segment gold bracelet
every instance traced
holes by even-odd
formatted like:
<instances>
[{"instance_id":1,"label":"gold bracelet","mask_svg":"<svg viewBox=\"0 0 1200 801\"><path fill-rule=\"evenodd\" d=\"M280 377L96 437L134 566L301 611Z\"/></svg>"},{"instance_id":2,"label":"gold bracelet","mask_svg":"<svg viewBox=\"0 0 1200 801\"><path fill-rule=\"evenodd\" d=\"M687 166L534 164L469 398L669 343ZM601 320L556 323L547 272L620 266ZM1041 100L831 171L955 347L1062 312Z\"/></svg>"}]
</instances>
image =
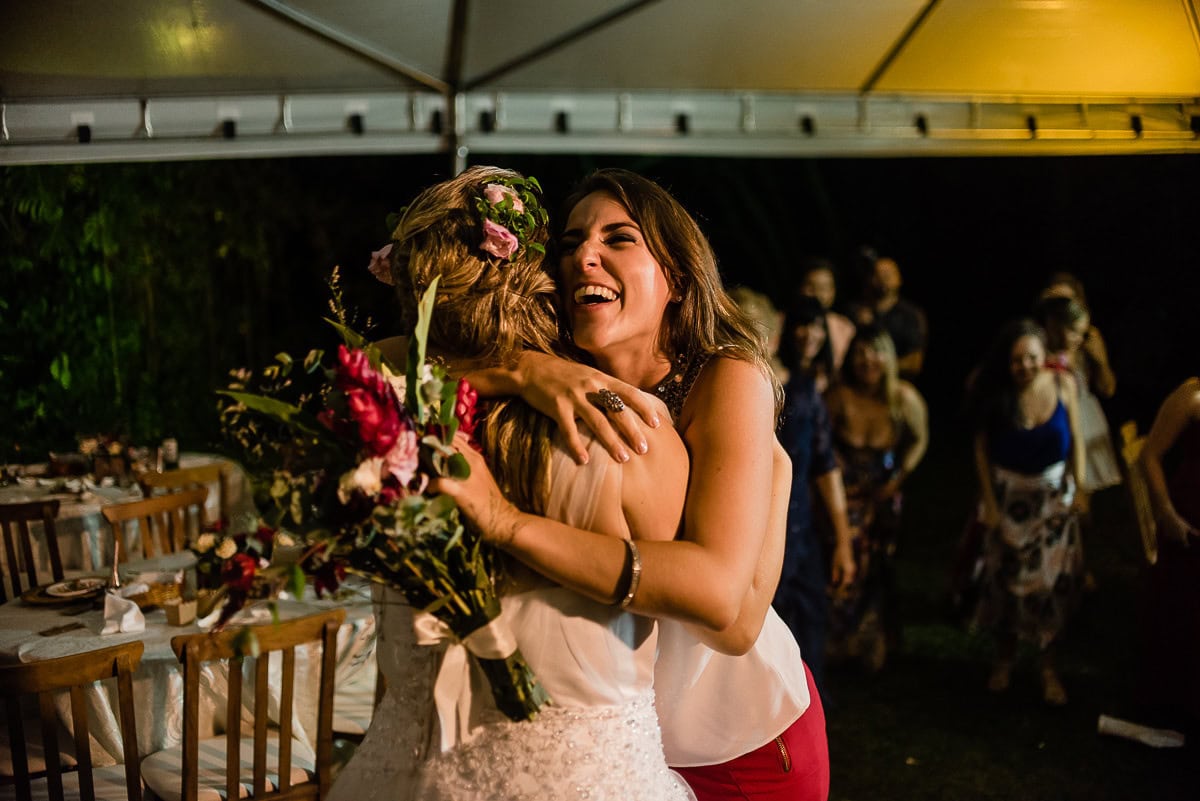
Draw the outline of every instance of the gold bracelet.
<instances>
[{"instance_id":1,"label":"gold bracelet","mask_svg":"<svg viewBox=\"0 0 1200 801\"><path fill-rule=\"evenodd\" d=\"M636 544L632 539L627 539L626 544L630 559L630 570L627 590L617 606L622 609L627 609L631 604L639 586L642 569L642 563L639 550Z\"/></svg>"}]
</instances>

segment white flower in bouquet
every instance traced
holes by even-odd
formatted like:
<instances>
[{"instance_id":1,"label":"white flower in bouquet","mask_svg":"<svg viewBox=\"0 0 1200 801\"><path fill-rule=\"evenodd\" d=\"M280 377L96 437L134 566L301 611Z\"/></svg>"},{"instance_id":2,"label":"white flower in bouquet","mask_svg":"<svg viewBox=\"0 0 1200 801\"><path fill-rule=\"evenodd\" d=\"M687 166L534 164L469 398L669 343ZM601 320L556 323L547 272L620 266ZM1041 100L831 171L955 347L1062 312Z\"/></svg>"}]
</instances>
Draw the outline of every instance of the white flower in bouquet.
<instances>
[{"instance_id":1,"label":"white flower in bouquet","mask_svg":"<svg viewBox=\"0 0 1200 801\"><path fill-rule=\"evenodd\" d=\"M339 478L338 493L338 498L344 504L348 503L356 490L360 491L367 496L378 495L382 488L382 472L384 461L383 457L372 457L364 460L353 470L345 473Z\"/></svg>"},{"instance_id":2,"label":"white flower in bouquet","mask_svg":"<svg viewBox=\"0 0 1200 801\"><path fill-rule=\"evenodd\" d=\"M222 559L228 559L234 556L238 550L236 542L230 538L224 538L216 550L216 555Z\"/></svg>"}]
</instances>

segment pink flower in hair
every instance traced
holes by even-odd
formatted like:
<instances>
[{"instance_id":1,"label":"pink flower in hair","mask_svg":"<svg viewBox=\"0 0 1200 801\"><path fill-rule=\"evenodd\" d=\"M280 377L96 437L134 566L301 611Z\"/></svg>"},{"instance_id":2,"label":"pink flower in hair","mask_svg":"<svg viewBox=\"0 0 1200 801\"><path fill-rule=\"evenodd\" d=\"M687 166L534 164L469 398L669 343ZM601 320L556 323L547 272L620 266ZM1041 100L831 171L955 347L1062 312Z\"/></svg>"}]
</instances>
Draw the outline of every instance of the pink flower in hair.
<instances>
[{"instance_id":1,"label":"pink flower in hair","mask_svg":"<svg viewBox=\"0 0 1200 801\"><path fill-rule=\"evenodd\" d=\"M519 244L517 237L507 228L489 219L485 219L483 223L484 239L480 246L485 251L499 258L508 259L517 251Z\"/></svg>"},{"instance_id":2,"label":"pink flower in hair","mask_svg":"<svg viewBox=\"0 0 1200 801\"><path fill-rule=\"evenodd\" d=\"M369 266L369 270L373 276L383 283L390 285L394 285L394 281L391 274L390 263L390 254L393 247L391 242L379 250L372 252Z\"/></svg>"},{"instance_id":3,"label":"pink flower in hair","mask_svg":"<svg viewBox=\"0 0 1200 801\"><path fill-rule=\"evenodd\" d=\"M511 199L513 210L517 213L524 213L524 205L514 189L501 184L492 183L486 185L484 189L484 197L490 205L495 206L503 202L506 198Z\"/></svg>"}]
</instances>

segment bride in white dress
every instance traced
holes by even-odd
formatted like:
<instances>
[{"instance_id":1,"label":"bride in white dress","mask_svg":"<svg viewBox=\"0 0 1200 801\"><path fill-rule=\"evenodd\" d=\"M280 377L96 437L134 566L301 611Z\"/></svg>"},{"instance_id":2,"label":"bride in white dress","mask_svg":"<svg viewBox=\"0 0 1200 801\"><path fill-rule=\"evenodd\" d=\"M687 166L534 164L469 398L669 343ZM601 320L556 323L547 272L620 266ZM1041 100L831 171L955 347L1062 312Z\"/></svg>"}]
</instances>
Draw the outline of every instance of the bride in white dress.
<instances>
[{"instance_id":1,"label":"bride in white dress","mask_svg":"<svg viewBox=\"0 0 1200 801\"><path fill-rule=\"evenodd\" d=\"M418 645L413 612L392 590L380 593L377 659L388 688L366 737L331 789L333 801L432 799L443 801L547 799L682 801L692 795L665 763L652 690L657 634L655 622L553 585L513 562L505 577L502 613L520 649L552 700L533 721L511 722L495 709L485 680L476 668L465 691L439 705L434 699L447 645ZM441 275L430 340L431 350L451 355L452 368L511 359L523 347L551 351L556 338L555 288L523 241L509 257L494 257L480 250L483 223L478 200L516 175L507 171L478 167L425 191L405 213L396 232L392 266L402 306L410 306L435 275ZM516 400L497 404L480 427L491 465L507 494L526 507L574 527L624 537L671 539L680 525L687 478L687 456L681 440L669 426L653 432L650 455L618 465L595 443L587 466L577 465L551 423ZM536 241L545 242L545 227L536 228Z\"/></svg>"}]
</instances>

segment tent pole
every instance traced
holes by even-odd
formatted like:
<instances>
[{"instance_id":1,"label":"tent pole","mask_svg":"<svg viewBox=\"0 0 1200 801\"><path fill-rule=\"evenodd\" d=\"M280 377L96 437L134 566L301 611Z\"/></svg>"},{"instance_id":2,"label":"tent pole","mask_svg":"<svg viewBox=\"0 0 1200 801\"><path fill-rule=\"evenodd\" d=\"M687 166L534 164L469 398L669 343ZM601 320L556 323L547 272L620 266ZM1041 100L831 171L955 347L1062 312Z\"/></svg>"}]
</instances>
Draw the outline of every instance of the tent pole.
<instances>
[{"instance_id":1,"label":"tent pole","mask_svg":"<svg viewBox=\"0 0 1200 801\"><path fill-rule=\"evenodd\" d=\"M463 89L463 67L465 55L465 42L467 34L468 0L455 0L451 12L444 72L447 86L444 92L448 116L445 146L450 155L452 172L455 176L465 170L468 150L463 142L466 131L466 99Z\"/></svg>"},{"instance_id":2,"label":"tent pole","mask_svg":"<svg viewBox=\"0 0 1200 801\"><path fill-rule=\"evenodd\" d=\"M859 90L860 95L865 95L874 90L875 86L926 20L927 20L939 0L927 0L925 6L920 10L869 76Z\"/></svg>"},{"instance_id":3,"label":"tent pole","mask_svg":"<svg viewBox=\"0 0 1200 801\"><path fill-rule=\"evenodd\" d=\"M363 40L313 15L292 7L278 0L244 0L249 4L268 12L308 33L316 36L376 65L387 69L411 81L436 91L445 91L446 83L409 64Z\"/></svg>"}]
</instances>

